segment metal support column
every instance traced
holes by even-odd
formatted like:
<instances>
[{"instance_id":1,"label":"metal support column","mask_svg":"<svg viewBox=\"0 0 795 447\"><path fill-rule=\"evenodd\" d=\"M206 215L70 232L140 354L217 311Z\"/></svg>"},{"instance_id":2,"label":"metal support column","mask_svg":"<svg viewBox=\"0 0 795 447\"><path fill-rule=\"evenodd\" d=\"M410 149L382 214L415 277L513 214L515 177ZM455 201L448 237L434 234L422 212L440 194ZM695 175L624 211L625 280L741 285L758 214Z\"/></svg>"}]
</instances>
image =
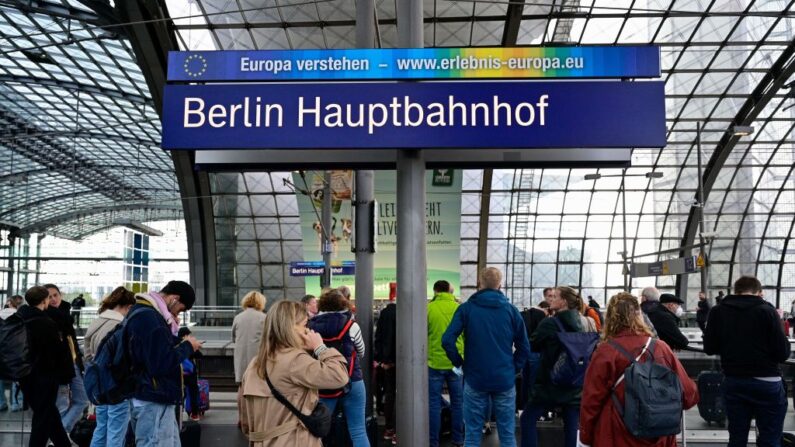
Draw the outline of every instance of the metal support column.
<instances>
[{"instance_id":1,"label":"metal support column","mask_svg":"<svg viewBox=\"0 0 795 447\"><path fill-rule=\"evenodd\" d=\"M9 256L7 277L6 298L13 296L17 292L14 289L14 284L15 262L19 263L19 261L15 259L15 247L17 239L12 233L9 233L8 238Z\"/></svg>"},{"instance_id":2,"label":"metal support column","mask_svg":"<svg viewBox=\"0 0 795 447\"><path fill-rule=\"evenodd\" d=\"M397 399L396 413L398 438L401 445L418 446L427 444L429 430L428 421L427 331L427 293L426 289L427 273L426 265L425 166L421 151L400 150L397 162L397 207L398 211L397 234Z\"/></svg>"},{"instance_id":3,"label":"metal support column","mask_svg":"<svg viewBox=\"0 0 795 447\"><path fill-rule=\"evenodd\" d=\"M324 178L323 198L321 211L322 239L322 253L324 265L323 275L321 277L321 289L326 288L331 286L331 276L332 246L330 238L332 234L332 202L331 175L331 171L324 171Z\"/></svg>"},{"instance_id":4,"label":"metal support column","mask_svg":"<svg viewBox=\"0 0 795 447\"><path fill-rule=\"evenodd\" d=\"M425 204L426 198L424 157L421 150L399 150L397 158L397 288L397 404L396 408L398 440L401 446L419 446L428 444L429 429L428 417L427 333L427 310L426 225ZM398 48L419 48L424 46L423 29L423 0L398 0L397 5Z\"/></svg>"},{"instance_id":5,"label":"metal support column","mask_svg":"<svg viewBox=\"0 0 795 447\"><path fill-rule=\"evenodd\" d=\"M363 361L363 373L366 392L366 400L365 413L366 417L371 416L373 411L372 390L370 368L373 356L373 320L374 250L373 243L374 239L372 223L375 217L374 200L374 171L360 171L355 172L355 204L355 260L356 264L355 287L355 298L357 306L357 321L360 327L365 345L365 353ZM375 39L375 5L374 0L356 0L356 47L361 48L373 48Z\"/></svg>"},{"instance_id":6,"label":"metal support column","mask_svg":"<svg viewBox=\"0 0 795 447\"><path fill-rule=\"evenodd\" d=\"M626 203L626 187L625 183L626 179L626 169L622 169L621 189L622 201L622 218L623 230L622 234L623 236L622 269L624 280L624 292L630 292L630 286L629 271L627 263L628 252L627 245L627 226Z\"/></svg>"},{"instance_id":7,"label":"metal support column","mask_svg":"<svg viewBox=\"0 0 795 447\"><path fill-rule=\"evenodd\" d=\"M705 241L704 234L705 230L704 225L704 200L703 181L702 164L701 141L701 122L697 122L696 148L697 152L698 180L698 188L697 192L698 210L697 208L699 229L700 255L704 261L704 265L700 271L701 284L700 291L706 294L707 290L708 274L708 268L706 260ZM686 301L688 297L679 297Z\"/></svg>"},{"instance_id":8,"label":"metal support column","mask_svg":"<svg viewBox=\"0 0 795 447\"><path fill-rule=\"evenodd\" d=\"M477 268L476 275L486 267L488 256L488 228L492 180L493 176L493 169L483 169L482 189L480 207L479 228Z\"/></svg>"},{"instance_id":9,"label":"metal support column","mask_svg":"<svg viewBox=\"0 0 795 447\"><path fill-rule=\"evenodd\" d=\"M37 260L36 258L35 279L34 284L40 284L41 260L41 251L42 241L46 236L46 234L42 234L40 233L37 238L36 250L36 254Z\"/></svg>"}]
</instances>

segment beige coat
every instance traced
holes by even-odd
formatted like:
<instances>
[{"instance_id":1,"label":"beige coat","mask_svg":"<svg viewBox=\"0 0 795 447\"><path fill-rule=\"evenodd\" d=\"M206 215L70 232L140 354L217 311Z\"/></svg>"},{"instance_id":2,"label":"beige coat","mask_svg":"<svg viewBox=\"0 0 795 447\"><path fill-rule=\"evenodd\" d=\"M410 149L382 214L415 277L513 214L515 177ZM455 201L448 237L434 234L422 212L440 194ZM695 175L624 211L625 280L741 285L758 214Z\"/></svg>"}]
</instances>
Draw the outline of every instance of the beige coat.
<instances>
[{"instance_id":1,"label":"beige coat","mask_svg":"<svg viewBox=\"0 0 795 447\"><path fill-rule=\"evenodd\" d=\"M276 389L282 394L297 408L307 415L311 414L318 401L318 389L333 389L343 387L349 380L344 357L335 349L327 349L316 359L306 351L292 348L280 351L275 361L268 361L268 377ZM251 447L321 447L321 440L311 435L294 414L274 397L266 381L259 377L252 361L243 376L242 389L243 399L241 407L241 420L244 427L250 428L249 437L256 439L261 434L286 424L287 432L281 436L263 441L250 442Z\"/></svg>"},{"instance_id":2,"label":"beige coat","mask_svg":"<svg viewBox=\"0 0 795 447\"><path fill-rule=\"evenodd\" d=\"M266 314L253 308L248 308L241 313L235 316L232 327L232 339L234 343L234 361L235 379L236 383L240 383L247 367L251 361L257 354L259 350Z\"/></svg>"},{"instance_id":3,"label":"beige coat","mask_svg":"<svg viewBox=\"0 0 795 447\"><path fill-rule=\"evenodd\" d=\"M84 361L88 362L92 361L102 340L119 324L121 323L124 318L122 314L114 310L108 309L100 314L89 326L84 338Z\"/></svg>"}]
</instances>

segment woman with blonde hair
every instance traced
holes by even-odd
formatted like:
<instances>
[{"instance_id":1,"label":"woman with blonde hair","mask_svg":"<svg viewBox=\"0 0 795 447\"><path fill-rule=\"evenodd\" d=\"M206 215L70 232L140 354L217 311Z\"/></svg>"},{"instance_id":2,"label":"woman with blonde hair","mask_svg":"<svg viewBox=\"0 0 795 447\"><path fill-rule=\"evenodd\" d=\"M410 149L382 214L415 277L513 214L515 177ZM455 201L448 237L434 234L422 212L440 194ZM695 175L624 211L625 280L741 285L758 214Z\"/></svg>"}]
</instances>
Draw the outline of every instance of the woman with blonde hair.
<instances>
[{"instance_id":1,"label":"woman with blonde hair","mask_svg":"<svg viewBox=\"0 0 795 447\"><path fill-rule=\"evenodd\" d=\"M242 378L242 392L243 396L241 418L252 447L310 446L321 447L321 438L314 437L293 411L298 411L305 416L312 414L319 402L318 389L342 388L349 380L345 359L336 349L325 347L320 335L306 327L308 319L305 306L299 302L283 300L273 305L266 317L261 345L257 355L248 366ZM286 403L281 403L280 398L286 399Z\"/></svg>"},{"instance_id":2,"label":"woman with blonde hair","mask_svg":"<svg viewBox=\"0 0 795 447\"><path fill-rule=\"evenodd\" d=\"M234 343L234 365L235 381L238 386L238 411L241 412L240 404L242 397L240 386L243 374L251 361L256 355L259 349L266 316L264 312L267 300L265 296L257 291L249 291L241 301L242 312L235 316L232 326L232 339ZM239 425L243 422L241 418Z\"/></svg>"},{"instance_id":3,"label":"woman with blonde hair","mask_svg":"<svg viewBox=\"0 0 795 447\"><path fill-rule=\"evenodd\" d=\"M676 447L676 435L661 436L653 438L639 438L632 435L625 426L621 414L625 399L625 381L621 378L631 362L627 355L633 356L637 362L644 362L652 358L655 363L665 366L675 373L681 385L683 409L689 409L697 403L699 398L697 388L667 344L661 340L652 339L652 332L643 321L638 299L629 293L623 292L611 297L607 309L602 343L595 350L586 373L580 412L580 442L591 447ZM622 408L614 407L617 401Z\"/></svg>"}]
</instances>

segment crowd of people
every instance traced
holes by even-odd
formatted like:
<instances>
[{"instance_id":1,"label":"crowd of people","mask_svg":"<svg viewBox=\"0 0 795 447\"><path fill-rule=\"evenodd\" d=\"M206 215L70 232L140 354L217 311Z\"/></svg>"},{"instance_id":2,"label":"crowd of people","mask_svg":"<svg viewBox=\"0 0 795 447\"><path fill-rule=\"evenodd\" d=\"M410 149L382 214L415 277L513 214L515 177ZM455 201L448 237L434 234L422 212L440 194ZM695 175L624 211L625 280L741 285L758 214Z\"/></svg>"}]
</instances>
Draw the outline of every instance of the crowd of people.
<instances>
[{"instance_id":1,"label":"crowd of people","mask_svg":"<svg viewBox=\"0 0 795 447\"><path fill-rule=\"evenodd\" d=\"M573 287L549 287L543 291L544 301L521 313L502 291L502 273L494 267L479 272L479 290L461 304L448 281L436 281L428 307L428 344L429 446L438 447L445 408L449 408L448 429L454 446L480 446L484 428L495 422L501 446L516 446L516 413L520 410L521 447L539 446L537 424L551 415L562 418L565 447L636 446L674 447L683 412L700 402L698 388L673 352L689 346L679 327L683 299L647 286L638 297L626 292L611 296L604 311L591 296L586 301ZM179 445L178 413L184 398L183 373L202 345L179 321L180 313L193 307L196 295L189 284L173 280L159 291L136 295L120 286L102 301L97 317L87 328L82 350L77 342L73 312L55 284L31 287L23 297L12 297L0 315L3 320L15 314L28 326L32 371L19 382L21 393L12 386L10 402L1 404L16 412L26 406L34 410L29 446L70 447L69 433L85 412L89 401L82 378L103 347L103 342L119 330L130 343L125 347L134 376L134 390L120 402L97 405L92 447L123 447L128 430L138 447ZM348 287L324 290L319 297L276 301L265 314L267 300L260 292L248 292L232 325L235 379L238 385L239 425L254 446L321 446L329 432L330 416L336 409L344 415L350 444L357 447L371 446L366 420L365 374L375 373L376 405L385 417L384 439L397 445L395 415L397 355L397 307L394 300L380 312L374 338L373 365L363 365L365 346ZM763 299L763 287L755 277L743 276L734 283L734 292L712 308L701 295L698 304L705 353L719 355L725 378L723 388L731 447L746 445L751 419L756 419L758 446L779 446L787 404L780 364L790 357L790 345L775 309Z\"/></svg>"}]
</instances>

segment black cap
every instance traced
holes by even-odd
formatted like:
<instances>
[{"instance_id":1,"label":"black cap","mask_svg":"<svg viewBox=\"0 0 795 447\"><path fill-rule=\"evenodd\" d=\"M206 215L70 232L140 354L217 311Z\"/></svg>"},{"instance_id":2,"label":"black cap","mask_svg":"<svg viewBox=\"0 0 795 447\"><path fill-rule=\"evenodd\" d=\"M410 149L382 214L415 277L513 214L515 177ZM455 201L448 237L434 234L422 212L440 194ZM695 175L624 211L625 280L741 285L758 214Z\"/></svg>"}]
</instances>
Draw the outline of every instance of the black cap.
<instances>
[{"instance_id":1,"label":"black cap","mask_svg":"<svg viewBox=\"0 0 795 447\"><path fill-rule=\"evenodd\" d=\"M179 296L179 301L186 307L186 311L192 308L195 302L195 291L189 284L183 281L170 281L162 288L160 293L164 295L175 295Z\"/></svg>"},{"instance_id":2,"label":"black cap","mask_svg":"<svg viewBox=\"0 0 795 447\"><path fill-rule=\"evenodd\" d=\"M664 293L660 295L660 303L664 304L667 303L674 303L683 304L685 303L681 299L674 295L669 293Z\"/></svg>"}]
</instances>

